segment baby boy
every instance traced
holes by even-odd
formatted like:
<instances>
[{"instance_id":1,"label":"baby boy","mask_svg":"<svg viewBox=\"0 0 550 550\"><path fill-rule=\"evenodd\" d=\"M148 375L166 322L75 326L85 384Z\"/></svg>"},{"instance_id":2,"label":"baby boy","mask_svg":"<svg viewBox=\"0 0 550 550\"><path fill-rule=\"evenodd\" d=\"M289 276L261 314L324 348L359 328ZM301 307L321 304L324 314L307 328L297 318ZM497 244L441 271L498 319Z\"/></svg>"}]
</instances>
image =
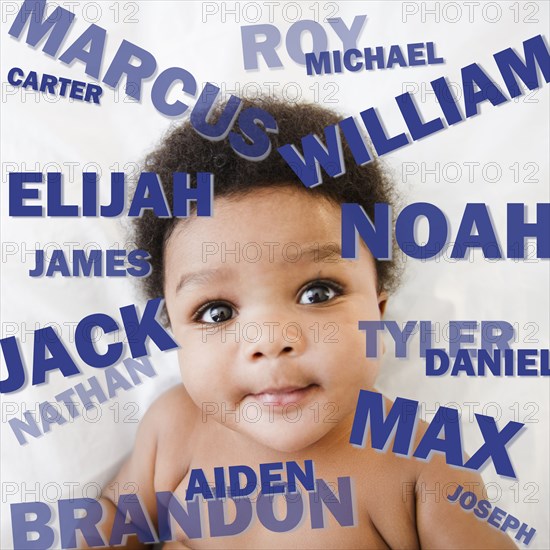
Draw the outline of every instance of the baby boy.
<instances>
[{"instance_id":1,"label":"baby boy","mask_svg":"<svg viewBox=\"0 0 550 550\"><path fill-rule=\"evenodd\" d=\"M279 133L271 135L272 153L260 163L242 159L231 150L227 140L212 142L200 137L187 123L175 128L146 160L145 170L158 173L170 203L170 185L173 172L213 172L215 176L213 216L166 220L147 213L136 221L136 245L152 254L153 274L144 281L148 297L165 296L165 319L178 343L182 383L157 399L141 422L133 453L104 492L102 502L108 514L102 526L104 539L109 541L118 498L113 489L131 483L158 533L158 492L171 492L184 509L193 471L201 470L213 487L215 469L246 465L259 475L261 465L280 463L313 464L316 477L335 489L340 477L350 478L353 496L352 524L341 525L336 515L326 511L321 528L305 516L291 529L269 529L257 518L232 536L214 537L204 521L199 538L176 523L166 548L516 548L506 535L446 499L462 484L481 498L483 485L478 474L448 466L439 452L426 462L372 449L369 436L363 449L348 443L360 389L373 390L380 360L366 357L364 333L357 328L360 321L381 319L388 296L397 283L396 268L391 261L376 261L363 243L357 260L341 259L341 203L359 203L371 217L376 203L393 203L391 183L377 162L358 167L344 144L347 173L307 190L275 149L286 143L300 144L300 138L311 133L323 136L323 128L340 120L337 114L317 105L293 105L266 99L259 104L277 120ZM274 523L281 522L288 513L292 494L272 496ZM227 525L236 519L235 501L225 503ZM135 534L126 538L127 548L146 547ZM207 500L198 495L203 519L211 512ZM414 437L417 444L427 427L421 422ZM307 509L307 492L299 486Z\"/></svg>"}]
</instances>

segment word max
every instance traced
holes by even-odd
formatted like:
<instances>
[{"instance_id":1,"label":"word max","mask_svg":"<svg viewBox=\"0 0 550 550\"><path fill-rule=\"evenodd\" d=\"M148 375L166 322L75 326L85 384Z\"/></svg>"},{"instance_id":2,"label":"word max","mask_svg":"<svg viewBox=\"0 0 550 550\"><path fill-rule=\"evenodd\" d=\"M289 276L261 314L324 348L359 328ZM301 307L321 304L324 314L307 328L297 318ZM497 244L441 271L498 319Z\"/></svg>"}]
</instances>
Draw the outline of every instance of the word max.
<instances>
[{"instance_id":1,"label":"word max","mask_svg":"<svg viewBox=\"0 0 550 550\"><path fill-rule=\"evenodd\" d=\"M157 314L162 304L162 299L158 298L148 301L140 319L135 305L121 307L120 311L132 358L138 358L150 354L145 344L150 338L160 350L165 351L179 346L156 319ZM34 331L32 385L38 385L46 382L46 372L59 369L65 377L81 373L79 369L52 326ZM99 353L93 343L92 332L99 328L106 334L120 330L117 322L107 314L97 313L83 318L77 325L75 333L75 345L80 358L87 364L95 368L104 368L115 364L123 354L124 346L123 342L110 343L104 353ZM16 337L0 339L0 346L7 365L8 377L0 382L0 393L9 393L21 389L27 379L23 360Z\"/></svg>"},{"instance_id":2,"label":"word max","mask_svg":"<svg viewBox=\"0 0 550 550\"><path fill-rule=\"evenodd\" d=\"M491 458L498 475L515 478L515 473L505 447L523 427L523 423L511 421L499 432L494 418L480 414L475 414L484 442L482 446L464 464L458 409L440 406L412 455L418 459L427 459L433 451L443 453L447 464L477 471ZM418 417L418 402L398 397L385 417L383 396L378 393L365 390L360 390L349 443L361 447L365 447L366 437L370 433L371 447L385 452L390 438L395 429L393 453L409 457L412 438L416 428ZM444 429L444 438L437 437Z\"/></svg>"}]
</instances>

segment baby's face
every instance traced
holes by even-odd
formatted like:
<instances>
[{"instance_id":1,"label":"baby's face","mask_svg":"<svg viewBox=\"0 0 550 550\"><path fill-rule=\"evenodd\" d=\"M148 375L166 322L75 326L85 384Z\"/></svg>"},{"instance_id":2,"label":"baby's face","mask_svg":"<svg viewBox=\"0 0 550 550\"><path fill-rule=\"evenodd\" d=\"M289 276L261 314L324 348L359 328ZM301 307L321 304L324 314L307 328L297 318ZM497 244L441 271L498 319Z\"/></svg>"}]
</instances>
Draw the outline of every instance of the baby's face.
<instances>
[{"instance_id":1,"label":"baby's face","mask_svg":"<svg viewBox=\"0 0 550 550\"><path fill-rule=\"evenodd\" d=\"M215 198L213 218L195 217L179 223L167 243L165 254L165 298L172 329L180 346L179 359L183 382L192 399L203 412L203 418L212 418L268 447L282 451L298 451L334 434L337 426L355 410L359 389L373 388L379 361L365 358L365 334L357 328L360 320L380 319L383 300L377 293L374 259L363 245L358 260L343 260L336 249L341 243L341 208L300 189L280 187L273 190L262 189L233 199Z\"/></svg>"}]
</instances>

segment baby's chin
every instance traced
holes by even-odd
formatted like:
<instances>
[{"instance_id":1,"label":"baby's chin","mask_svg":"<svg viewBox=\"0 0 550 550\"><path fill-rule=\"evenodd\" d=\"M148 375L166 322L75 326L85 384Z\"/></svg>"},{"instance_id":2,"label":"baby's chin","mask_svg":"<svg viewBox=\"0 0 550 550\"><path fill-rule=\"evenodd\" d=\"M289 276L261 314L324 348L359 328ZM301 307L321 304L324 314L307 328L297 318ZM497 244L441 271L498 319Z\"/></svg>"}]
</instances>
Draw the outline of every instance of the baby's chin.
<instances>
[{"instance_id":1,"label":"baby's chin","mask_svg":"<svg viewBox=\"0 0 550 550\"><path fill-rule=\"evenodd\" d=\"M326 436L338 424L324 424L316 422L305 422L301 421L294 423L279 418L271 423L243 424L228 426L231 429L238 432L247 439L251 439L262 447L281 453L295 453L300 452L312 447Z\"/></svg>"}]
</instances>

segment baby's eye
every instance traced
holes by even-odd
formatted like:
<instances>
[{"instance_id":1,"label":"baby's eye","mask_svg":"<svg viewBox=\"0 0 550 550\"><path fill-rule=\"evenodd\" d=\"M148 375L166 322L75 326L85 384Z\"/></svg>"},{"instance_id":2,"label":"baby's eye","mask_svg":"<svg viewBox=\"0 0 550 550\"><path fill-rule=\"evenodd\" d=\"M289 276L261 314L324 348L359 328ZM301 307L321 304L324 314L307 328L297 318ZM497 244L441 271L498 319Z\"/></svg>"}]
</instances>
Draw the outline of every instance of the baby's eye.
<instances>
[{"instance_id":1,"label":"baby's eye","mask_svg":"<svg viewBox=\"0 0 550 550\"><path fill-rule=\"evenodd\" d=\"M199 309L194 317L194 320L205 323L221 323L234 317L235 309L227 303L221 302L206 304L206 305Z\"/></svg>"},{"instance_id":2,"label":"baby's eye","mask_svg":"<svg viewBox=\"0 0 550 550\"><path fill-rule=\"evenodd\" d=\"M341 294L341 289L333 285L326 283L316 282L307 287L301 294L299 298L299 304L311 304L324 302L328 301Z\"/></svg>"}]
</instances>

